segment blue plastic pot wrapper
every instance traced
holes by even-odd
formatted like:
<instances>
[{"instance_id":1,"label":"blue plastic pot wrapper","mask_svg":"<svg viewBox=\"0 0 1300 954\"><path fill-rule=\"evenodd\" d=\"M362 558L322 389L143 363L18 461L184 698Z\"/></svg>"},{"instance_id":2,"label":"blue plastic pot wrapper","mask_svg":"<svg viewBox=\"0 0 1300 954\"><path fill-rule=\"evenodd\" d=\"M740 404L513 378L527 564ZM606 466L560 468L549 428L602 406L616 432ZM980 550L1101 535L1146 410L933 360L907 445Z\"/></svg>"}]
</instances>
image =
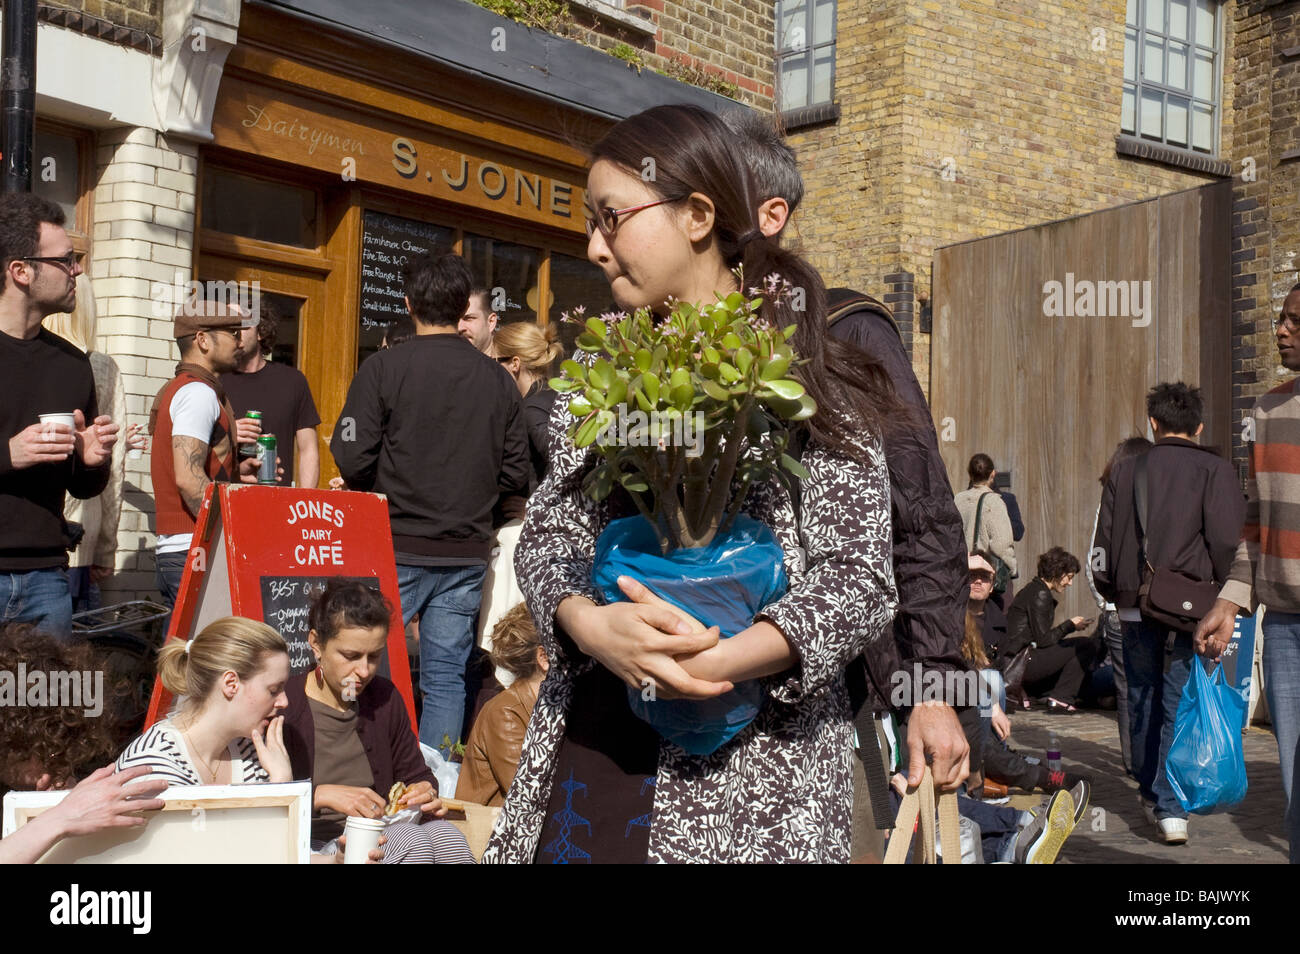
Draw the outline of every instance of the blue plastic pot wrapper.
<instances>
[{"instance_id":1,"label":"blue plastic pot wrapper","mask_svg":"<svg viewBox=\"0 0 1300 954\"><path fill-rule=\"evenodd\" d=\"M1216 665L1212 676L1207 674L1199 657L1193 657L1192 673L1187 682L1176 713L1174 734L1165 765L1172 790L1186 811L1203 815L1228 809L1246 797L1247 785L1242 740L1245 700L1235 687L1225 684L1222 664Z\"/></svg>"},{"instance_id":2,"label":"blue plastic pot wrapper","mask_svg":"<svg viewBox=\"0 0 1300 954\"><path fill-rule=\"evenodd\" d=\"M643 583L663 599L693 616L707 627L717 625L726 639L750 627L754 614L786 592L787 584L781 546L768 526L740 514L725 533L719 533L707 547L679 549L662 556L656 531L641 515L612 521L597 539L592 580L608 602L627 601L616 581L625 574ZM667 739L694 755L707 755L722 747L756 717L762 700L762 688L756 679L737 684L733 690L712 700L642 699L651 693L629 687L628 696L632 711Z\"/></svg>"}]
</instances>

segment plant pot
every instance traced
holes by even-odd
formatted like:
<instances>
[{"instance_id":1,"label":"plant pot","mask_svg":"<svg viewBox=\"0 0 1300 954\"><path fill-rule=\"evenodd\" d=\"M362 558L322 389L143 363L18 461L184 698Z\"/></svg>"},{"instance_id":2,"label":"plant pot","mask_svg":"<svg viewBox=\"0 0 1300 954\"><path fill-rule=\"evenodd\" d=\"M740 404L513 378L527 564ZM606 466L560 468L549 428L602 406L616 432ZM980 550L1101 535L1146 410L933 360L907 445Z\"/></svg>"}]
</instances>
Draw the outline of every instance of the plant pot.
<instances>
[{"instance_id":1,"label":"plant pot","mask_svg":"<svg viewBox=\"0 0 1300 954\"><path fill-rule=\"evenodd\" d=\"M608 602L626 601L616 582L621 575L633 577L668 602L684 610L706 626L718 626L724 639L733 636L749 627L755 614L787 590L782 548L769 527L744 515L737 516L726 533L719 533L707 547L678 549L663 556L654 527L640 515L611 522L597 539L592 579ZM651 687L628 689L629 704L636 715L651 725L665 738L694 755L709 755L730 741L756 717L762 702L762 688L756 679L737 684L732 691L711 700L656 700Z\"/></svg>"}]
</instances>

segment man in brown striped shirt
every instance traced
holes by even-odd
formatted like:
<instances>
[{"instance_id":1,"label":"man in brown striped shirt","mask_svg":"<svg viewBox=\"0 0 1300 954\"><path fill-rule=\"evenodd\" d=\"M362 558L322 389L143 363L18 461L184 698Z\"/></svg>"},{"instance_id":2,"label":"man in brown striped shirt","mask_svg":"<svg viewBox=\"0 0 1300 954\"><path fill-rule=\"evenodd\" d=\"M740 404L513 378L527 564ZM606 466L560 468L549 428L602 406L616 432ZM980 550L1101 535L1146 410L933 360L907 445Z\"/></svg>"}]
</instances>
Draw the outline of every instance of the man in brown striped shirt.
<instances>
[{"instance_id":1,"label":"man in brown striped shirt","mask_svg":"<svg viewBox=\"0 0 1300 954\"><path fill-rule=\"evenodd\" d=\"M1247 437L1253 433L1245 524L1229 577L1210 613L1201 621L1194 635L1198 652L1218 660L1232 637L1234 617L1240 612L1253 613L1260 602L1267 607L1262 623L1264 680L1269 709L1279 748L1280 764L1287 801L1286 825L1292 864L1300 860L1300 806L1293 797L1300 728L1300 378L1294 378L1259 397L1245 426ZM1300 373L1300 284L1296 284L1285 298L1275 328L1281 365L1288 371Z\"/></svg>"}]
</instances>

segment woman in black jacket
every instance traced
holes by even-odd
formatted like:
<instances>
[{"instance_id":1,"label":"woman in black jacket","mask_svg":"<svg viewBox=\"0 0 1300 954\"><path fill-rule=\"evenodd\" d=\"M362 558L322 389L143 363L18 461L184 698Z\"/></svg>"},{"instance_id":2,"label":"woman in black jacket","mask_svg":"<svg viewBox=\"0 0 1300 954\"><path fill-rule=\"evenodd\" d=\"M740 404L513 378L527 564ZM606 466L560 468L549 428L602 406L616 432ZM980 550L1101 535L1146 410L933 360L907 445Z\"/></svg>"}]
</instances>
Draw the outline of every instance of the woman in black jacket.
<instances>
[{"instance_id":1,"label":"woman in black jacket","mask_svg":"<svg viewBox=\"0 0 1300 954\"><path fill-rule=\"evenodd\" d=\"M1100 653L1101 641L1097 636L1063 643L1064 638L1089 626L1093 620L1078 616L1052 626L1058 601L1054 594L1061 593L1070 585L1081 567L1077 558L1060 547L1054 547L1039 557L1036 577L1016 595L1007 613L1007 640L999 649L1000 663L1009 662L1026 644L1033 647L1023 678L1027 708L1029 696L1043 697L1052 706L1072 711L1085 677Z\"/></svg>"}]
</instances>

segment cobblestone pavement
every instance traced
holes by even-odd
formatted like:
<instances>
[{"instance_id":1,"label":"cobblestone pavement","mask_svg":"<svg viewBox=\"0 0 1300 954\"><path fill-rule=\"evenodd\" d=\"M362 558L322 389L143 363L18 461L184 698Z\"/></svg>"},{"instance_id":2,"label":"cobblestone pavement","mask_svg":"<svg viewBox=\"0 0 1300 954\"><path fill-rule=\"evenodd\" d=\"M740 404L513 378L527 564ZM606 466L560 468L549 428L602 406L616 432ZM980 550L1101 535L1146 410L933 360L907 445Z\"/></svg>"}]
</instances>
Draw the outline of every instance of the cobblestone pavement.
<instances>
[{"instance_id":1,"label":"cobblestone pavement","mask_svg":"<svg viewBox=\"0 0 1300 954\"><path fill-rule=\"evenodd\" d=\"M1012 715L1012 746L1025 755L1043 758L1051 732L1056 732L1066 770L1093 776L1093 787L1088 815L1065 844L1057 863L1070 864L1130 863L1147 864L1246 863L1287 863L1287 844L1282 825L1285 803L1282 791L1275 737L1267 727L1251 727L1243 737L1249 794L1233 812L1189 818L1189 842L1182 846L1166 846L1159 838L1158 831L1145 820L1137 801L1137 784L1124 773L1114 711L1082 711L1072 714L1033 710ZM1043 800L1041 796L1014 796L1011 804L1030 808Z\"/></svg>"}]
</instances>

